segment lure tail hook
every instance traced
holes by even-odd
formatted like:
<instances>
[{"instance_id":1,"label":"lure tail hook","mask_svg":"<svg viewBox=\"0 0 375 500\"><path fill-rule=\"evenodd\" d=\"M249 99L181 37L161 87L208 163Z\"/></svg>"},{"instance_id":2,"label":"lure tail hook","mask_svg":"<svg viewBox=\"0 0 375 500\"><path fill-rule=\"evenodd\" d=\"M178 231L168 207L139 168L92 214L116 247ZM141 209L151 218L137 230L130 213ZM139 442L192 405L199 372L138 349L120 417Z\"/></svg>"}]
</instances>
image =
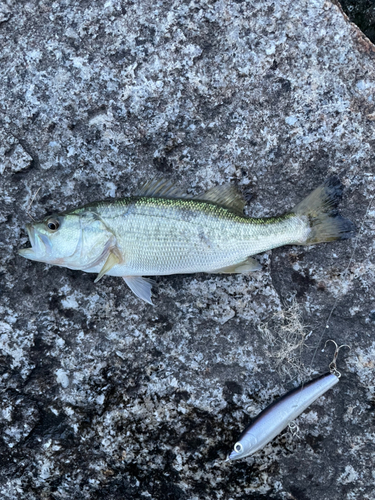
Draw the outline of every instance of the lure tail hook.
<instances>
[{"instance_id":1,"label":"lure tail hook","mask_svg":"<svg viewBox=\"0 0 375 500\"><path fill-rule=\"evenodd\" d=\"M289 430L289 431L292 435L292 437L296 437L298 435L299 431L299 426L293 421L291 421L288 426Z\"/></svg>"},{"instance_id":2,"label":"lure tail hook","mask_svg":"<svg viewBox=\"0 0 375 500\"><path fill-rule=\"evenodd\" d=\"M341 377L341 373L338 371L336 362L337 360L338 354L341 348L346 347L349 349L351 349L349 345L344 344L340 346L333 340L332 339L328 339L325 344L324 350L326 347L328 342L332 342L335 346L335 351L333 357L333 359L329 365L329 367L330 373L335 375L339 378Z\"/></svg>"}]
</instances>

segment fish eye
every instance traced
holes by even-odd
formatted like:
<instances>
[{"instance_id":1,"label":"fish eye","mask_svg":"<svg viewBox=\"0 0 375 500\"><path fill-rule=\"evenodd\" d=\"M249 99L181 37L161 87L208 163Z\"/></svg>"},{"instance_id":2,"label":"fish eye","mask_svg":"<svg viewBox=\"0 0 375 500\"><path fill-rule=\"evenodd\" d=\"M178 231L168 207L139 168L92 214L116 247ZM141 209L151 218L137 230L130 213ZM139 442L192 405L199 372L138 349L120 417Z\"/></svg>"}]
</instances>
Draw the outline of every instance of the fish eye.
<instances>
[{"instance_id":1,"label":"fish eye","mask_svg":"<svg viewBox=\"0 0 375 500\"><path fill-rule=\"evenodd\" d=\"M59 228L60 224L59 221L53 218L49 218L46 223L48 228L52 231L54 232L55 231Z\"/></svg>"}]
</instances>

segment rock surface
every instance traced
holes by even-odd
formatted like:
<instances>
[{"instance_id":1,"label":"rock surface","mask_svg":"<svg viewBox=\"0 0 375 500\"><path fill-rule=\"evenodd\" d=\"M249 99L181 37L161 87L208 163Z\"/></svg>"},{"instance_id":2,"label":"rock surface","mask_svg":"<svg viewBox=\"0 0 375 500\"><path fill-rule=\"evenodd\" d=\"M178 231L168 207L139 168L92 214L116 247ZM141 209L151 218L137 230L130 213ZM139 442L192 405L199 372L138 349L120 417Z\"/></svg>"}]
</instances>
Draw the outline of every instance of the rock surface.
<instances>
[{"instance_id":1,"label":"rock surface","mask_svg":"<svg viewBox=\"0 0 375 500\"><path fill-rule=\"evenodd\" d=\"M369 500L375 497L373 472L375 384L374 215L375 48L332 2L323 0L237 1L52 1L0 3L1 82L0 87L0 177L0 382L1 386L0 495L4 500L75 499L222 499ZM341 211L357 224L357 239L312 247L286 247L258 256L263 270L248 276L191 275L159 277L153 307L139 301L119 279L106 277L96 286L92 275L24 260L16 252L28 241L23 226L30 218L98 199L131 194L146 180L161 175L172 179L194 194L223 182L237 183L250 200L246 212L255 216L278 214L291 207L332 173L339 174L346 188ZM264 407L298 383L327 370L334 349L321 350L328 337L351 346L338 357L343 380L298 419L299 433L295 439L286 431L260 453L232 465L223 461L244 426Z\"/></svg>"}]
</instances>

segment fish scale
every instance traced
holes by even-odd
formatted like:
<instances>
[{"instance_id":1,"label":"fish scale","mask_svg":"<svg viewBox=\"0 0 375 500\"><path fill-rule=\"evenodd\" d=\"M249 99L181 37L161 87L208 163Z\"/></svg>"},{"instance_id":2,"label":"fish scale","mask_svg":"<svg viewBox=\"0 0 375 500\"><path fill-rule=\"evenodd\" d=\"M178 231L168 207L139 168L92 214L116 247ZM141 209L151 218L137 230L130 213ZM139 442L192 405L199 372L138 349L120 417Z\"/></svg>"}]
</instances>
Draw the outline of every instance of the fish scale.
<instances>
[{"instance_id":1,"label":"fish scale","mask_svg":"<svg viewBox=\"0 0 375 500\"><path fill-rule=\"evenodd\" d=\"M306 236L306 222L290 214L283 217L270 219L270 223L253 223L251 219L234 214L228 210L212 204L186 200L139 199L129 202L128 211L123 212L121 216L106 218L107 207L102 213L100 206L96 207L99 214L106 225L116 236L117 242L127 266L129 274L142 275L158 275L201 272L210 272L242 261L249 256L274 247L296 241Z\"/></svg>"}]
</instances>

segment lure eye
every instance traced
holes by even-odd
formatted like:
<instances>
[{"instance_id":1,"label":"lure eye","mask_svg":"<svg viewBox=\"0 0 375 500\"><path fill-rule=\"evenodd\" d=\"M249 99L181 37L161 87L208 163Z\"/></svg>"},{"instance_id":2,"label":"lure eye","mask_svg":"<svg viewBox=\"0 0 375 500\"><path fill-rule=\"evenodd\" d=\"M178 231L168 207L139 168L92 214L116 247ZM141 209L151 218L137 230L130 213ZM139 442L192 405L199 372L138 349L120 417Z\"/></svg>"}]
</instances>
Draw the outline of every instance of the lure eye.
<instances>
[{"instance_id":1,"label":"lure eye","mask_svg":"<svg viewBox=\"0 0 375 500\"><path fill-rule=\"evenodd\" d=\"M243 447L241 443L237 442L234 446L234 450L235 452L240 453L243 451Z\"/></svg>"},{"instance_id":2,"label":"lure eye","mask_svg":"<svg viewBox=\"0 0 375 500\"><path fill-rule=\"evenodd\" d=\"M53 232L54 232L59 228L60 224L56 219L51 218L49 219L48 219L46 223L48 228L49 229Z\"/></svg>"}]
</instances>

